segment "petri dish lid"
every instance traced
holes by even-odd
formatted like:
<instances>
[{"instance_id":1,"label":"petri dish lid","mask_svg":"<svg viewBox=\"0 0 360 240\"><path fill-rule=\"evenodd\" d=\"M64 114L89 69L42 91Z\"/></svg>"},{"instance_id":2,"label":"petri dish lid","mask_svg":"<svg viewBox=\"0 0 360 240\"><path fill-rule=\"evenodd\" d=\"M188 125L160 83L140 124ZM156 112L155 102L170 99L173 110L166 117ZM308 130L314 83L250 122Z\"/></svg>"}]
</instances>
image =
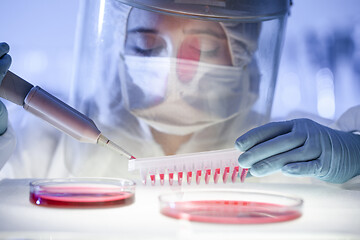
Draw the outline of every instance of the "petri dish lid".
<instances>
[{"instance_id":1,"label":"petri dish lid","mask_svg":"<svg viewBox=\"0 0 360 240\"><path fill-rule=\"evenodd\" d=\"M85 207L89 208L104 207L126 206L134 202L135 198L135 184L132 180L113 178L65 178L63 179L48 179L32 181L30 184L30 202L38 206L68 208L81 208Z\"/></svg>"},{"instance_id":2,"label":"petri dish lid","mask_svg":"<svg viewBox=\"0 0 360 240\"><path fill-rule=\"evenodd\" d=\"M257 224L281 222L293 220L299 218L302 214L302 210L303 200L298 197L274 193L255 191L233 190L187 190L164 194L159 196L160 208L160 212L164 215L169 217L191 221L200 222L231 224Z\"/></svg>"}]
</instances>

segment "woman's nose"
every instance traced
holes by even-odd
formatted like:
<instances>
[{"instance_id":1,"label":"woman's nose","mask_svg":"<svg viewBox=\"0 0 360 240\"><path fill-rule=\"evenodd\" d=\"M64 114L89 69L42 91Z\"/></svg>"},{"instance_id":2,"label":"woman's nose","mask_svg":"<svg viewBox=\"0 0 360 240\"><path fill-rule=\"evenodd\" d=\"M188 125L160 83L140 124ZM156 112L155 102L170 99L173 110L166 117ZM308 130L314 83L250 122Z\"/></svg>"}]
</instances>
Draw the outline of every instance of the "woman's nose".
<instances>
[{"instance_id":1,"label":"woman's nose","mask_svg":"<svg viewBox=\"0 0 360 240\"><path fill-rule=\"evenodd\" d=\"M198 65L199 60L200 62L200 51L197 49L200 49L200 42L198 38L196 37L187 37L181 44L178 50L177 55L177 63L176 70L178 78L181 82L186 83L190 82L194 77L197 71Z\"/></svg>"}]
</instances>

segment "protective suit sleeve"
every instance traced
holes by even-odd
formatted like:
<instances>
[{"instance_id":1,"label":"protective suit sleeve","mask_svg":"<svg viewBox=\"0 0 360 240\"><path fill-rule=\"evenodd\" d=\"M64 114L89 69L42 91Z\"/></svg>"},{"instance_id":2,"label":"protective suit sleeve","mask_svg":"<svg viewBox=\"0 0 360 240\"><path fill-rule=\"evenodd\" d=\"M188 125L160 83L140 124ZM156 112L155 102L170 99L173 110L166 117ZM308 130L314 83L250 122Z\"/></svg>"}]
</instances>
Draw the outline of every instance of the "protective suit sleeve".
<instances>
[{"instance_id":1,"label":"protective suit sleeve","mask_svg":"<svg viewBox=\"0 0 360 240\"><path fill-rule=\"evenodd\" d=\"M0 85L11 63L11 59L10 55L6 54L9 52L9 45L5 43L0 43ZM0 101L0 135L4 133L6 131L8 122L8 115L7 110L4 104Z\"/></svg>"},{"instance_id":2,"label":"protective suit sleeve","mask_svg":"<svg viewBox=\"0 0 360 240\"><path fill-rule=\"evenodd\" d=\"M336 122L333 126L335 128L343 131L356 133L359 134L360 134L360 105L356 106L355 106L347 110Z\"/></svg>"},{"instance_id":3,"label":"protective suit sleeve","mask_svg":"<svg viewBox=\"0 0 360 240\"><path fill-rule=\"evenodd\" d=\"M360 174L360 135L354 134L350 132L340 131L326 127L308 119L295 119L290 121L278 122L273 122L253 129L238 138L235 145L238 149L245 152L238 159L240 167L249 168L252 176L266 176L280 169L285 175L312 176L324 181L334 183L343 183Z\"/></svg>"},{"instance_id":4,"label":"protective suit sleeve","mask_svg":"<svg viewBox=\"0 0 360 240\"><path fill-rule=\"evenodd\" d=\"M10 127L8 127L8 112L4 104L0 100L0 170L9 158L13 152L15 148L15 137L14 133ZM11 57L7 54L9 51L9 45L5 43L0 43L0 85L11 63Z\"/></svg>"},{"instance_id":5,"label":"protective suit sleeve","mask_svg":"<svg viewBox=\"0 0 360 240\"><path fill-rule=\"evenodd\" d=\"M16 145L16 140L15 133L11 125L8 125L7 129L4 134L3 133L0 137L0 170L2 169L5 164L10 158L11 156L14 152Z\"/></svg>"}]
</instances>

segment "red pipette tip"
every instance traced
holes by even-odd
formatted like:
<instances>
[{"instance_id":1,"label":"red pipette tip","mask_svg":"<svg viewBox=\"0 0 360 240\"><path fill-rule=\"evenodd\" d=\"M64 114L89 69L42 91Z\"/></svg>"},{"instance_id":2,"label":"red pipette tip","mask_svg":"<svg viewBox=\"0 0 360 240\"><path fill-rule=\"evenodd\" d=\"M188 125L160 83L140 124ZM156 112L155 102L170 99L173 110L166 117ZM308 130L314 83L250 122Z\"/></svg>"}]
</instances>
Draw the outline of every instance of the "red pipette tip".
<instances>
[{"instance_id":1,"label":"red pipette tip","mask_svg":"<svg viewBox=\"0 0 360 240\"><path fill-rule=\"evenodd\" d=\"M132 156L131 155L130 160L136 159L134 156Z\"/></svg>"}]
</instances>

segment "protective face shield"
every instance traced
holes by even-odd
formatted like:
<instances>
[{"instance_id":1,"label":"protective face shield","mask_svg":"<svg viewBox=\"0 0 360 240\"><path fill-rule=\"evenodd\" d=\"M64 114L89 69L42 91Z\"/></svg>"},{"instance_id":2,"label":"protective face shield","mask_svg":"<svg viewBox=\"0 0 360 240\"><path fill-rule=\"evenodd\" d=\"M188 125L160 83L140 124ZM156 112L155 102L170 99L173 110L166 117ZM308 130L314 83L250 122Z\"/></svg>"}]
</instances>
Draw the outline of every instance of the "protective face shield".
<instances>
[{"instance_id":1,"label":"protective face shield","mask_svg":"<svg viewBox=\"0 0 360 240\"><path fill-rule=\"evenodd\" d=\"M259 29L259 24L253 22L251 31L242 35L237 39L242 42L234 46L240 54L237 54L236 66L229 47L229 42L225 30L226 26L222 23L183 18L132 8L128 17L127 33L124 48L121 54L123 61L120 62L119 75L121 79L125 106L132 114L146 122L150 126L161 132L178 135L186 135L203 129L241 114L246 115L256 99L257 93L250 91L250 75L248 66L252 59L251 55L256 46ZM256 70L253 74L257 74Z\"/></svg>"},{"instance_id":2,"label":"protective face shield","mask_svg":"<svg viewBox=\"0 0 360 240\"><path fill-rule=\"evenodd\" d=\"M181 135L195 134L222 126L231 121L234 134L239 136L250 128L263 124L269 119L280 56L284 30L289 9L289 0L275 0L271 1L251 0L103 0L81 2L81 10L77 50L76 70L72 92L72 105L93 119L102 131L115 141L121 142L138 141L151 138L150 128L166 134ZM223 140L221 130L216 130L214 138ZM228 146L233 146L235 138L228 137ZM141 151L137 145L136 151Z\"/></svg>"}]
</instances>

